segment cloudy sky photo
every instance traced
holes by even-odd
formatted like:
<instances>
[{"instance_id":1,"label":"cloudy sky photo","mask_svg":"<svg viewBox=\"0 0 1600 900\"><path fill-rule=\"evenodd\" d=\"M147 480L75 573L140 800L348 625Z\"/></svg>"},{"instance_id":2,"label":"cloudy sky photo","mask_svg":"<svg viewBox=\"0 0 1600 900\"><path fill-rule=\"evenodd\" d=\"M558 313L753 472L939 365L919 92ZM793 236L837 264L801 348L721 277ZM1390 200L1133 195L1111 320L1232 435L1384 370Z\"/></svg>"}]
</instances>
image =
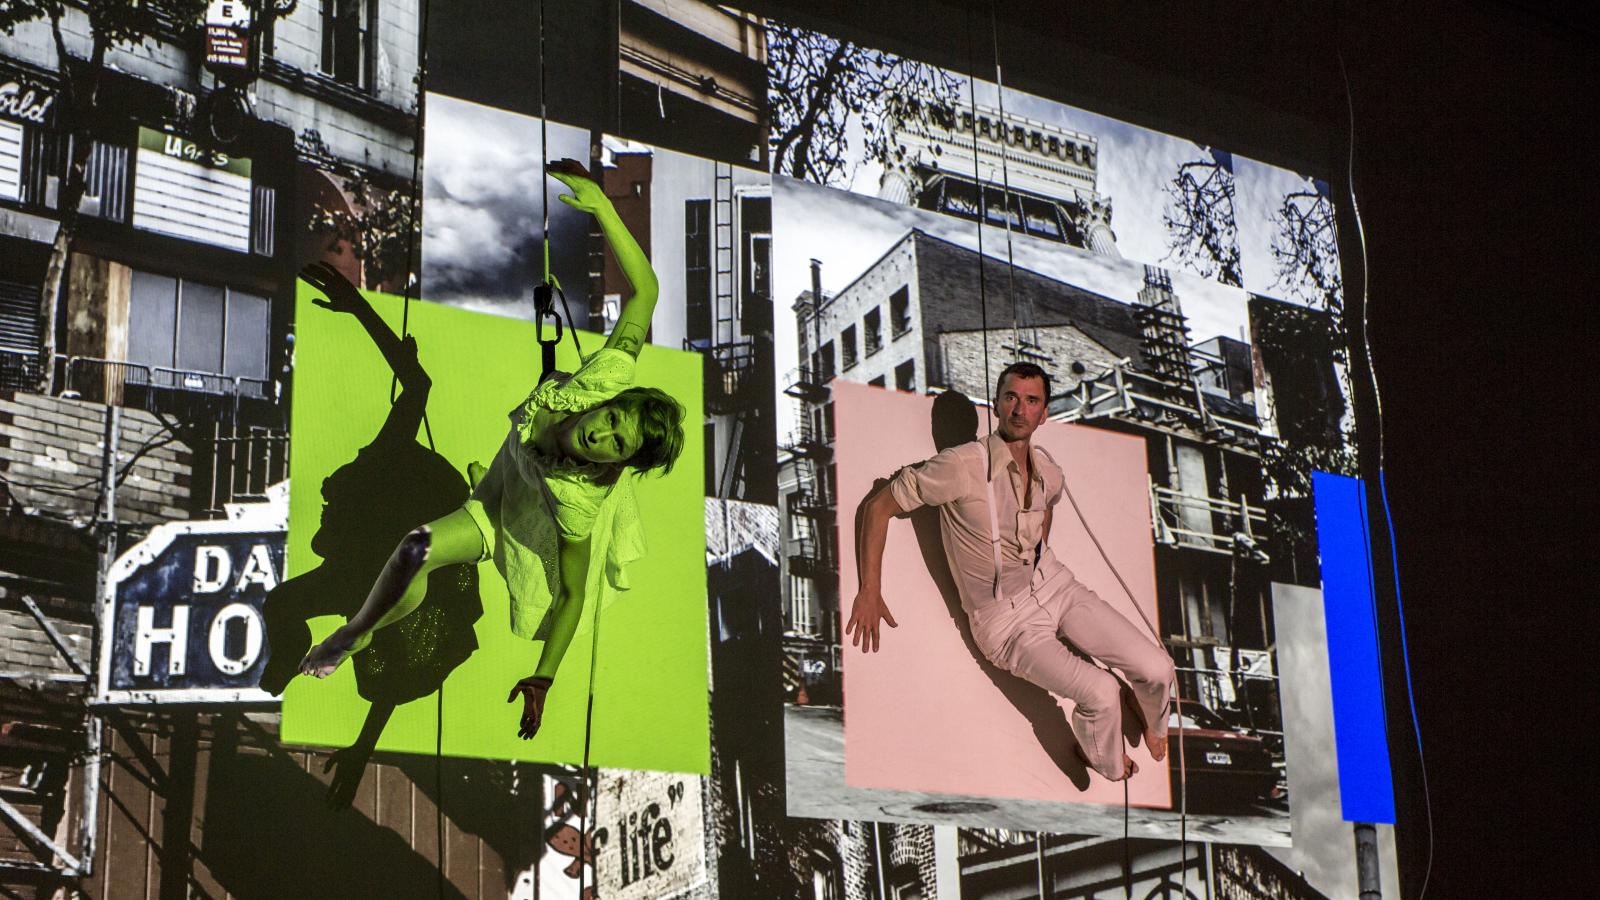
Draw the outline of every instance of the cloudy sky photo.
<instances>
[{"instance_id":1,"label":"cloudy sky photo","mask_svg":"<svg viewBox=\"0 0 1600 900\"><path fill-rule=\"evenodd\" d=\"M556 200L565 187L543 175L544 159L588 159L588 132L550 121L548 128L552 152L543 153L540 120L438 94L428 94L424 152L423 257L425 299L486 312L532 319L532 288L542 280L543 203L549 189L553 267L572 303L585 303L587 294L586 216Z\"/></svg>"}]
</instances>

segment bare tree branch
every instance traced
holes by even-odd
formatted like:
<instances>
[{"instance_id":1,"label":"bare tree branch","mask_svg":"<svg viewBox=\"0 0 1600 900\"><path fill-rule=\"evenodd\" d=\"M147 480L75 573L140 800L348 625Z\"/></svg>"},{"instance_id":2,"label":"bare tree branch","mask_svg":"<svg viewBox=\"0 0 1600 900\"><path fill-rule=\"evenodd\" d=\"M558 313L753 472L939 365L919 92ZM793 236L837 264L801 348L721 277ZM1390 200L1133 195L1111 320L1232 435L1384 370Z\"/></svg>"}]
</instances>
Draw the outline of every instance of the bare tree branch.
<instances>
[{"instance_id":1,"label":"bare tree branch","mask_svg":"<svg viewBox=\"0 0 1600 900\"><path fill-rule=\"evenodd\" d=\"M1242 286L1240 258L1234 209L1235 183L1232 171L1215 159L1186 162L1180 165L1174 178L1166 187L1168 198L1163 211L1163 221L1168 231L1169 251L1162 261L1175 260L1197 274L1234 286Z\"/></svg>"},{"instance_id":2,"label":"bare tree branch","mask_svg":"<svg viewBox=\"0 0 1600 900\"><path fill-rule=\"evenodd\" d=\"M862 134L862 158L892 167L903 158L904 148L891 142L891 136L903 128L916 128L933 110L956 103L961 80L942 69L769 20L767 26L769 97L774 116L770 144L775 172L823 184L846 187L853 178L850 155L852 123L858 125Z\"/></svg>"}]
</instances>

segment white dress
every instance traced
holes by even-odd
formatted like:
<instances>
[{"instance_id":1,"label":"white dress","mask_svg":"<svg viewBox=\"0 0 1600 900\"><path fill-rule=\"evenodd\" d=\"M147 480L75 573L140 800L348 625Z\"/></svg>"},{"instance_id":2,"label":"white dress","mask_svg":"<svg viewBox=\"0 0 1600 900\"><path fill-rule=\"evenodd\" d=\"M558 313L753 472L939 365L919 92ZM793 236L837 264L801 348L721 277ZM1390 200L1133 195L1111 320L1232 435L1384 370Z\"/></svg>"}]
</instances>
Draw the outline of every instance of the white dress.
<instances>
[{"instance_id":1,"label":"white dress","mask_svg":"<svg viewBox=\"0 0 1600 900\"><path fill-rule=\"evenodd\" d=\"M584 597L600 598L602 610L629 588L626 567L644 556L645 546L633 483L638 472L625 466L613 482L600 481L614 469L600 464L578 464L534 450L534 439L569 415L577 415L602 404L632 385L636 360L628 353L609 348L593 353L572 376L556 375L534 389L526 401L510 412L512 426L488 470L464 507L472 516L484 538L485 558L492 557L509 590L511 630L520 637L542 641L548 634L547 612L562 587L558 559L560 539L590 541Z\"/></svg>"}]
</instances>

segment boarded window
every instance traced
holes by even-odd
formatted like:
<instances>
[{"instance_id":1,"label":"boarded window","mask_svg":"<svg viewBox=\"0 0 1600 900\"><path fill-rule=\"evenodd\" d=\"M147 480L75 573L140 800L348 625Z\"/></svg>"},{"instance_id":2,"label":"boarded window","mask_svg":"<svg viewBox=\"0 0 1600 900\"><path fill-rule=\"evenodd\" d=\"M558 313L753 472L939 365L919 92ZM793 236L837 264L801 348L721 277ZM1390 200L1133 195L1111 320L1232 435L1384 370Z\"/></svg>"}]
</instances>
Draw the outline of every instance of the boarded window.
<instances>
[{"instance_id":1,"label":"boarded window","mask_svg":"<svg viewBox=\"0 0 1600 900\"><path fill-rule=\"evenodd\" d=\"M896 367L894 372L896 388L897 390L910 392L915 390L915 367L914 360L908 360Z\"/></svg>"},{"instance_id":2,"label":"boarded window","mask_svg":"<svg viewBox=\"0 0 1600 900\"><path fill-rule=\"evenodd\" d=\"M266 380L270 326L270 300L264 296L135 270L132 275L127 361L146 366Z\"/></svg>"},{"instance_id":3,"label":"boarded window","mask_svg":"<svg viewBox=\"0 0 1600 900\"><path fill-rule=\"evenodd\" d=\"M909 286L902 286L892 294L890 303L891 309L891 323L893 330L893 334L897 337L909 331L911 324L909 305Z\"/></svg>"}]
</instances>

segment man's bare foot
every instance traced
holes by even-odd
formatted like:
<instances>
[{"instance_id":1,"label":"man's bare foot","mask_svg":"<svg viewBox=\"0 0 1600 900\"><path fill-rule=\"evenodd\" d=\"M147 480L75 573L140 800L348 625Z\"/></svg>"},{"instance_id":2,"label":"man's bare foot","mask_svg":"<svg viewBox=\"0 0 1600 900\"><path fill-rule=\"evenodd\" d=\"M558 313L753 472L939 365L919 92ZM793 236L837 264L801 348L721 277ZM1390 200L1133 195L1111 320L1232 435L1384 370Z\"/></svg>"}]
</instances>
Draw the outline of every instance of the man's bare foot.
<instances>
[{"instance_id":1,"label":"man's bare foot","mask_svg":"<svg viewBox=\"0 0 1600 900\"><path fill-rule=\"evenodd\" d=\"M1124 764L1122 777L1108 779L1114 781L1128 780L1139 771L1137 764L1124 752L1123 757ZM1096 771L1085 755L1081 745L1075 743L1073 747L1074 753L1086 768Z\"/></svg>"},{"instance_id":2,"label":"man's bare foot","mask_svg":"<svg viewBox=\"0 0 1600 900\"><path fill-rule=\"evenodd\" d=\"M1131 690L1125 686L1121 692L1121 698L1125 708L1142 727L1142 736L1147 749L1155 761L1160 762L1165 758L1167 750L1167 737L1163 735L1159 737L1155 736L1144 714Z\"/></svg>"},{"instance_id":3,"label":"man's bare foot","mask_svg":"<svg viewBox=\"0 0 1600 900\"><path fill-rule=\"evenodd\" d=\"M324 678L333 673L350 655L363 649L370 643L371 638L370 634L364 634L354 638L350 637L346 626L341 626L326 639L308 652L300 665L300 673L318 678Z\"/></svg>"}]
</instances>

